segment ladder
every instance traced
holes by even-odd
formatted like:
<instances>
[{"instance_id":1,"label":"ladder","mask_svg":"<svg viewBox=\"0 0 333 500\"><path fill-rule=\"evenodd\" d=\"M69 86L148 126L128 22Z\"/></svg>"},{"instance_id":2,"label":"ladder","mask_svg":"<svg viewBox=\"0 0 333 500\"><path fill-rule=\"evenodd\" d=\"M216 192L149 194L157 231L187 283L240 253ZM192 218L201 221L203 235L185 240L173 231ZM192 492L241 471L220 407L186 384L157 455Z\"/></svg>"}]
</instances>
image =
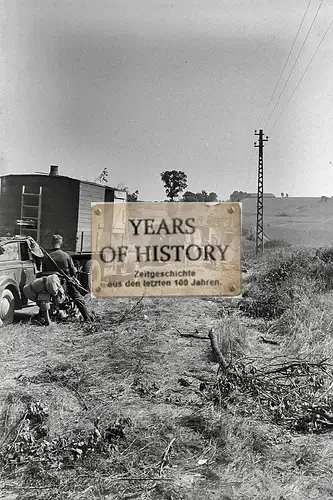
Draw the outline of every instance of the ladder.
<instances>
[{"instance_id":1,"label":"ladder","mask_svg":"<svg viewBox=\"0 0 333 500\"><path fill-rule=\"evenodd\" d=\"M21 215L20 236L24 236L24 232L36 232L36 240L39 245L40 242L41 211L42 201L42 187L39 188L39 193L30 193L26 192L26 188L23 184L22 188L21 199Z\"/></svg>"}]
</instances>

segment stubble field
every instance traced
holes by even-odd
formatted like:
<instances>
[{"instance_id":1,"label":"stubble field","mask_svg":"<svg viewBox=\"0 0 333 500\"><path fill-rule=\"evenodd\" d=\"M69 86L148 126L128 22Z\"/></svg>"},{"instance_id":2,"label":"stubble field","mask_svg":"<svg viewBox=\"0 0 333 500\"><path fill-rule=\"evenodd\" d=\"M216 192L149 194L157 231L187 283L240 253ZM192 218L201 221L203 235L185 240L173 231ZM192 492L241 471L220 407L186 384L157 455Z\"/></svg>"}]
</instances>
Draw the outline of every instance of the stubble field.
<instances>
[{"instance_id":1,"label":"stubble field","mask_svg":"<svg viewBox=\"0 0 333 500\"><path fill-rule=\"evenodd\" d=\"M333 199L329 197L327 202L321 202L320 198L266 198L264 201L264 230L266 235L269 239L282 240L291 245L297 245L320 246L333 243ZM248 229L251 225L255 227L256 221L256 199L245 199L242 204L243 222L244 228Z\"/></svg>"}]
</instances>

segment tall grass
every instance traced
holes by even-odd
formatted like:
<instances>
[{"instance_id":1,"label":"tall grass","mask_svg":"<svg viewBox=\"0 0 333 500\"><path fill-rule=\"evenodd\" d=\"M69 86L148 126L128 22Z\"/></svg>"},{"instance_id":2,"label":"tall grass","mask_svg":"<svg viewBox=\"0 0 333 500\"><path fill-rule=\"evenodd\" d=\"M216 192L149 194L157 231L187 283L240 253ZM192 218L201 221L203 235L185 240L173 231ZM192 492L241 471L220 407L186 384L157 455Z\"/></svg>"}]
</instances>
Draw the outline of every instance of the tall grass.
<instances>
[{"instance_id":1,"label":"tall grass","mask_svg":"<svg viewBox=\"0 0 333 500\"><path fill-rule=\"evenodd\" d=\"M241 303L241 309L250 316L259 317L269 320L279 317L297 302L302 291L307 290L318 293L333 290L333 251L330 247L326 249L300 248L280 248L269 253L253 266L253 270L249 278L244 294L244 299Z\"/></svg>"}]
</instances>

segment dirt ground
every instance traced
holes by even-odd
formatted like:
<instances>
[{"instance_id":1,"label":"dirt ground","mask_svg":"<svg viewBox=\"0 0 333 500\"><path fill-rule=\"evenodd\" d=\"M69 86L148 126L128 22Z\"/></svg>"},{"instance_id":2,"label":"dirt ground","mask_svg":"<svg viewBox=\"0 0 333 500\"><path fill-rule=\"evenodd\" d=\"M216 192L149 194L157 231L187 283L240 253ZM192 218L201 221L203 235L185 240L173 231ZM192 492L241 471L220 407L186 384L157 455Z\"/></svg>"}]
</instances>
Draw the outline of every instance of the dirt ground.
<instances>
[{"instance_id":1,"label":"dirt ground","mask_svg":"<svg viewBox=\"0 0 333 500\"><path fill-rule=\"evenodd\" d=\"M203 498L225 500L256 499L297 500L333 498L333 491L331 471L333 454L332 436L299 436L254 416L239 413L231 404L229 408L217 406L210 390L214 385L218 368L207 334L213 327L220 345L226 356L268 356L282 353L279 346L262 344L262 322L243 317L236 307L237 300L189 298L175 299L145 299L140 302L125 299L92 301L90 307L97 313L97 321L91 325L65 323L46 328L34 325L29 318L20 318L21 322L1 330L0 401L1 434L3 467L0 482L0 498L9 500L52 499L146 499L191 500ZM185 337L187 333L207 338ZM33 429L31 414L38 422ZM37 430L43 428L43 436L36 434Z\"/></svg>"}]
</instances>

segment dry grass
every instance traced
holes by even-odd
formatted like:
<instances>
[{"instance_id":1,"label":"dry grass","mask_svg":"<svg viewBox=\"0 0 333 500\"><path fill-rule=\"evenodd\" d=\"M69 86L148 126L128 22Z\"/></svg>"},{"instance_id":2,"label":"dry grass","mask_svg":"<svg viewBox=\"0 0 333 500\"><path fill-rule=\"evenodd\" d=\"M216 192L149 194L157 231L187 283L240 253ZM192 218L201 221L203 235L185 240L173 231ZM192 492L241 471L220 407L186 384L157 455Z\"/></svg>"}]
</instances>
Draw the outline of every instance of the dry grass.
<instances>
[{"instance_id":1,"label":"dry grass","mask_svg":"<svg viewBox=\"0 0 333 500\"><path fill-rule=\"evenodd\" d=\"M333 312L332 308L333 292L316 294L309 285L308 289L299 290L294 302L281 318L274 323L270 331L279 337L283 351L292 356L295 356L313 361L326 358L332 362L333 358Z\"/></svg>"},{"instance_id":2,"label":"dry grass","mask_svg":"<svg viewBox=\"0 0 333 500\"><path fill-rule=\"evenodd\" d=\"M46 429L44 439L51 443L61 437L68 445L57 444L54 454L43 462L40 455L33 460L28 456L33 447L41 450L38 439L26 448L27 461L6 467L2 473L0 484L7 500L57 499L141 499L196 500L200 498L232 500L333 499L330 477L333 454L333 442L328 436L297 436L254 415L250 417L240 415L233 406L223 409L215 407L204 388L216 382L217 367L212 359L209 341L181 337L180 333L199 333L204 336L214 326L223 353L229 361L243 357L264 354L273 356L275 347L262 347L258 340L257 323L242 317L236 309L227 307L225 301L194 299L145 299L124 319L124 315L136 302L121 299L92 303L99 320L91 327L73 323L44 328L25 323L1 330L0 349L3 354L0 375L2 380L0 396L1 442L20 441L20 418L25 415L30 400L48 406L44 417L43 409L36 410ZM69 466L65 459L74 447L80 447L78 435L83 442L98 428L105 440L89 450L85 458L76 460ZM313 310L313 322L303 327L310 331L314 322L328 333L331 315L328 310L329 299L317 299L327 301L323 319ZM295 349L302 332L296 331L293 343L283 336L283 350L309 353L310 343ZM325 334L315 339L311 348L326 352L328 339ZM174 438L173 445L161 469L162 455ZM113 429L113 434L107 442L107 429Z\"/></svg>"}]
</instances>

